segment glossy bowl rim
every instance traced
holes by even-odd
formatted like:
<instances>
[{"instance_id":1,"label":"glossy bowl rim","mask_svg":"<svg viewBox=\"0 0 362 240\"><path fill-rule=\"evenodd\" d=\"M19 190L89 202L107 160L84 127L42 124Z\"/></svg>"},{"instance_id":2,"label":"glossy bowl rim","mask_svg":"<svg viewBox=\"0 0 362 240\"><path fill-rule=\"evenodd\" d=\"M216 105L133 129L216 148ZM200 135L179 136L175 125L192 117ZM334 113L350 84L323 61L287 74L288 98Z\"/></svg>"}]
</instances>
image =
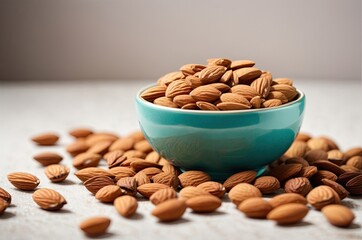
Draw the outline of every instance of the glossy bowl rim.
<instances>
[{"instance_id":1,"label":"glossy bowl rim","mask_svg":"<svg viewBox=\"0 0 362 240\"><path fill-rule=\"evenodd\" d=\"M152 103L147 101L141 97L141 93L145 91L145 90L154 86L158 86L155 84L151 84L147 86L138 91L136 97L136 101L149 107L158 110L171 112L178 113L208 115L228 115L233 114L252 113L256 113L269 112L281 110L292 106L300 102L305 98L305 94L301 91L302 90L296 89L299 95L299 97L291 102L286 103L279 106L267 108L252 109L236 110L230 110L220 111L212 110L214 111L196 110L182 109L178 108L174 108L158 105Z\"/></svg>"}]
</instances>

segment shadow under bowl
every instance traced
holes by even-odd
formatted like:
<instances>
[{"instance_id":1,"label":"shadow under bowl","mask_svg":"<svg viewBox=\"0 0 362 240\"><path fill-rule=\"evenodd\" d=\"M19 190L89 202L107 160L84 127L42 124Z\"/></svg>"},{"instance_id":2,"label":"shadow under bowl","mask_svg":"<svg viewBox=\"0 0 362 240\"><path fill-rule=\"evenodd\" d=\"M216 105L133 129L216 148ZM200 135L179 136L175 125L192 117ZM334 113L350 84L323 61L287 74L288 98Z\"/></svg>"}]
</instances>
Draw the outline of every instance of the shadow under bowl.
<instances>
[{"instance_id":1,"label":"shadow under bowl","mask_svg":"<svg viewBox=\"0 0 362 240\"><path fill-rule=\"evenodd\" d=\"M263 170L269 164L280 157L291 145L300 129L303 118L305 102L305 96L299 89L297 99L281 106L269 108L231 111L210 111L177 109L156 105L145 100L140 97L141 93L150 86L138 92L136 99L136 105L140 127L146 138L155 150L163 157L182 170L200 170L209 174L213 180L223 180L234 173L245 170Z\"/></svg>"}]
</instances>

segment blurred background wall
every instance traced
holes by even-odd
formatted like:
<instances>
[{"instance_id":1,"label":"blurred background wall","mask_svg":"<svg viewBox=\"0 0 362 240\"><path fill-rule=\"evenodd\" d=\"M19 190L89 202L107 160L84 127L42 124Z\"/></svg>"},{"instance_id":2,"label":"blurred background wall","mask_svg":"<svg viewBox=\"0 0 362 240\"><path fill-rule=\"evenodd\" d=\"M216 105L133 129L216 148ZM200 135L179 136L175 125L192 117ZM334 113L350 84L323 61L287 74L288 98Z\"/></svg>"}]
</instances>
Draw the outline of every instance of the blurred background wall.
<instances>
[{"instance_id":1,"label":"blurred background wall","mask_svg":"<svg viewBox=\"0 0 362 240\"><path fill-rule=\"evenodd\" d=\"M233 59L251 59L256 61L259 68L272 71L275 76L297 78L342 79L361 80L361 0L277 0L269 1L253 0L186 0L180 1L158 0L0 0L0 80L58 80L81 79L152 79L176 69L181 65L192 62L201 63L210 57L227 57Z\"/></svg>"}]
</instances>

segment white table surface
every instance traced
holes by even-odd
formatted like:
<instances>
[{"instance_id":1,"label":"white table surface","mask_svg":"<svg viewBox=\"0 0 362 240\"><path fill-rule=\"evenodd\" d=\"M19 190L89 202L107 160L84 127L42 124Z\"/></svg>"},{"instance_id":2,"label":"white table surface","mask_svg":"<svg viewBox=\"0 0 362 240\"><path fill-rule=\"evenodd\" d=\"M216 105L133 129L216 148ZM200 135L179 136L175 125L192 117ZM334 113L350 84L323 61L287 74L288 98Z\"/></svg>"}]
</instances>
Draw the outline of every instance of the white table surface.
<instances>
[{"instance_id":1,"label":"white table surface","mask_svg":"<svg viewBox=\"0 0 362 240\"><path fill-rule=\"evenodd\" d=\"M0 239L82 239L86 238L78 228L78 224L87 217L98 215L105 215L113 219L108 234L99 238L107 237L111 239L291 239L329 239L362 239L362 198L348 198L342 202L353 208L356 215L355 224L349 229L342 229L330 226L319 211L310 211L302 223L286 227L277 226L274 222L268 221L248 219L241 213L225 198L223 205L217 212L208 215L194 214L188 211L181 220L171 223L158 223L156 219L150 215L153 205L146 201L140 201L137 215L130 219L121 218L112 205L99 203L80 183L74 175L73 167L66 183L56 184L50 183L43 173L43 169L31 158L35 153L45 150L53 150L62 154L66 158L61 162L71 167L71 158L65 152L63 147L72 141L66 134L69 129L78 126L88 126L98 130L114 131L122 135L138 129L134 100L135 92L153 81L149 81L99 81L17 82L0 82L0 186L9 191L13 198L12 204L0 218ZM362 115L361 106L362 100L361 81L335 80L295 80L295 85L306 93L307 99L306 112L302 130L316 135L327 135L335 138L343 150L355 146L362 146ZM27 171L39 176L41 183L38 187L47 187L55 189L64 195L68 202L60 212L49 212L39 209L31 199L31 192L18 191L7 181L6 174L13 171ZM53 147L37 147L29 140L31 136L45 131L54 131L61 134L60 145Z\"/></svg>"}]
</instances>

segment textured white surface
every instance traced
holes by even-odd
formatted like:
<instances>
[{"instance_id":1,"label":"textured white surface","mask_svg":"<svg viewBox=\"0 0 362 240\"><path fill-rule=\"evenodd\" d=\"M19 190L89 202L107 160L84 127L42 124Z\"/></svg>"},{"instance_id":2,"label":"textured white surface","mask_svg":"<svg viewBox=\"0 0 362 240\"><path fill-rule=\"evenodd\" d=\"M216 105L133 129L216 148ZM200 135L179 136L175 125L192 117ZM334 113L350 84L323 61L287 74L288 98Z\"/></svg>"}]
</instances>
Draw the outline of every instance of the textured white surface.
<instances>
[{"instance_id":1,"label":"textured white surface","mask_svg":"<svg viewBox=\"0 0 362 240\"><path fill-rule=\"evenodd\" d=\"M78 126L89 126L99 130L115 131L122 135L138 129L134 103L134 97L137 90L153 81L100 81L86 82L67 81L63 82L11 83L0 83L0 186L9 191L13 197L12 204L0 218L0 239L81 239L86 238L78 228L79 222L90 216L99 215L107 215L113 220L108 233L105 237L119 239L324 239L362 239L362 199L358 198L344 200L344 204L351 206L356 214L355 224L349 229L340 229L329 225L320 212L312 210L301 224L281 228L270 221L247 219L225 198L222 207L215 213L206 215L187 212L181 220L171 223L159 223L150 213L154 206L146 201L141 201L137 215L130 219L125 219L118 215L112 205L99 203L80 183L74 176L74 168L65 183L53 184L44 176L43 169L31 158L35 153L45 150L54 150L66 157L62 163L71 166L71 159L64 151L64 146L72 140L66 134L70 128ZM357 81L329 81L295 80L296 86L307 94L307 105L304 124L302 130L318 135L322 134L332 136L337 140L343 150L353 146L362 146L362 140L361 83ZM49 212L39 209L31 199L31 192L24 192L14 189L7 180L6 174L13 171L27 171L39 176L41 183L39 187L51 187L64 195L68 202L60 212ZM28 140L32 135L48 130L57 132L62 135L59 145L54 147L37 147Z\"/></svg>"}]
</instances>

